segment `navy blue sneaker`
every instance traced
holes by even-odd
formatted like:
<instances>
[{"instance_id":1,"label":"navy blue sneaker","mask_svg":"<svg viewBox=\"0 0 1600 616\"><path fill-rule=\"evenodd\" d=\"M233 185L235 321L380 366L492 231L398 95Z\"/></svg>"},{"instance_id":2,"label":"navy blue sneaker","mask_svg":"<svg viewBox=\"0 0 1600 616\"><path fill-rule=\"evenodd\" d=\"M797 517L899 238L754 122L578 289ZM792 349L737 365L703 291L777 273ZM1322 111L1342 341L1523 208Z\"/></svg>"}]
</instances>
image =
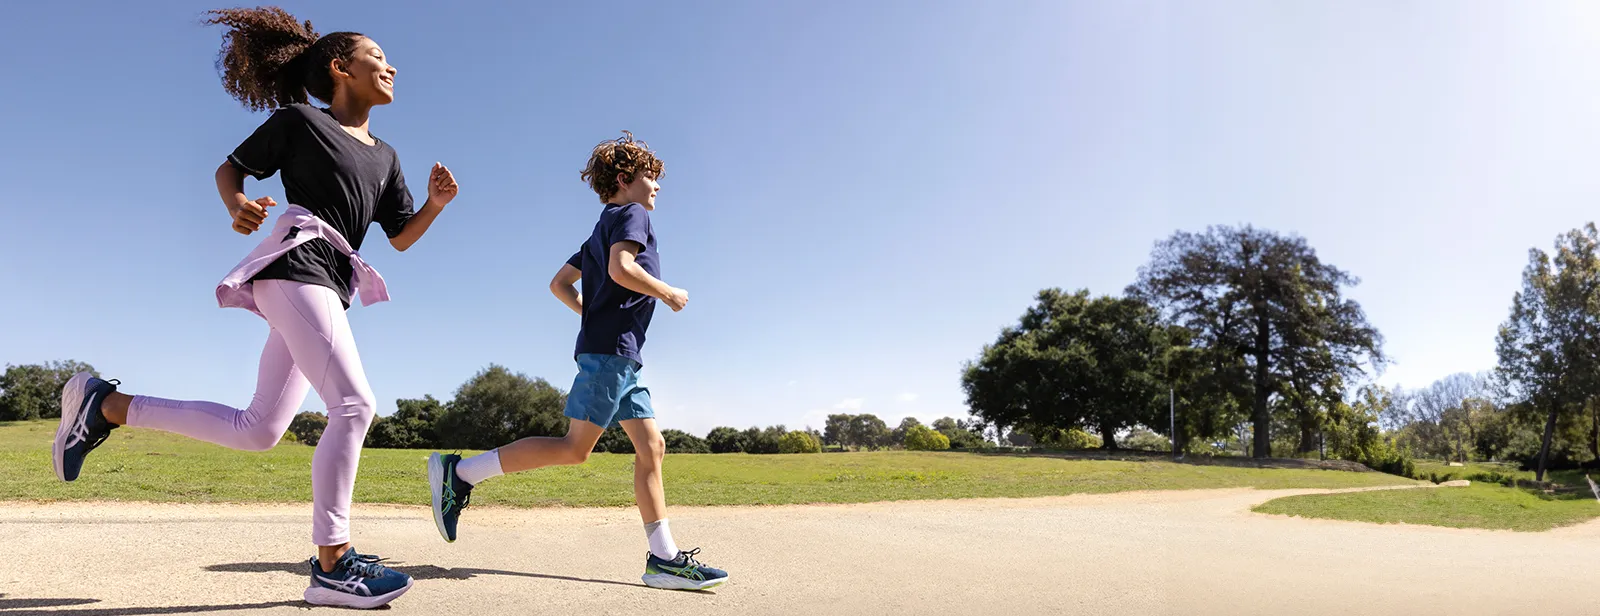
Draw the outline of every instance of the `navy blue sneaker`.
<instances>
[{"instance_id":1,"label":"navy blue sneaker","mask_svg":"<svg viewBox=\"0 0 1600 616\"><path fill-rule=\"evenodd\" d=\"M469 505L472 485L462 480L457 476L456 469L461 459L461 455L432 453L428 465L428 472L434 517L439 534L448 542L455 542L457 535L457 523L462 510Z\"/></svg>"},{"instance_id":2,"label":"navy blue sneaker","mask_svg":"<svg viewBox=\"0 0 1600 616\"><path fill-rule=\"evenodd\" d=\"M54 468L59 480L72 482L79 476L85 457L106 440L112 430L119 427L107 421L100 408L108 394L116 390L117 381L106 381L94 377L87 372L79 372L71 378L62 390L60 399L61 411L60 421L52 448Z\"/></svg>"},{"instance_id":3,"label":"navy blue sneaker","mask_svg":"<svg viewBox=\"0 0 1600 616\"><path fill-rule=\"evenodd\" d=\"M680 551L676 558L670 561L656 557L653 553L647 555L646 571L642 578L645 584L653 588L683 590L706 590L720 585L728 581L728 574L724 571L700 563L694 558L700 551L699 547L686 552Z\"/></svg>"},{"instance_id":4,"label":"navy blue sneaker","mask_svg":"<svg viewBox=\"0 0 1600 616\"><path fill-rule=\"evenodd\" d=\"M316 605L334 606L361 609L370 609L385 605L402 595L411 588L413 581L410 576L393 570L380 564L384 559L371 555L360 555L352 546L343 554L330 572L323 571L317 558L313 557L310 561L311 583L303 595L306 602Z\"/></svg>"}]
</instances>

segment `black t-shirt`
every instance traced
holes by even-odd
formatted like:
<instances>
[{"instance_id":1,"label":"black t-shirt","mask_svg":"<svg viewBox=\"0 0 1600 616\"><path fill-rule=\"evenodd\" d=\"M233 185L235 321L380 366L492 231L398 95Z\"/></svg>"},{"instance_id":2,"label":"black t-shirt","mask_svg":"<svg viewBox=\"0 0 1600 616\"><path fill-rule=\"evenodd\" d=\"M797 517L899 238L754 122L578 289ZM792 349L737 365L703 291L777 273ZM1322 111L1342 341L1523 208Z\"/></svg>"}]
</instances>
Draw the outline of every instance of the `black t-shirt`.
<instances>
[{"instance_id":1,"label":"black t-shirt","mask_svg":"<svg viewBox=\"0 0 1600 616\"><path fill-rule=\"evenodd\" d=\"M367 145L345 131L328 110L295 103L275 112L228 157L233 166L260 180L281 171L287 203L302 206L337 230L355 250L360 250L367 227L376 220L390 237L397 236L414 213L412 196L406 186L395 150L374 135L375 145ZM280 279L324 286L335 290L348 308L351 299L349 284L353 270L348 258L319 238L296 247L263 269L252 280Z\"/></svg>"}]
</instances>

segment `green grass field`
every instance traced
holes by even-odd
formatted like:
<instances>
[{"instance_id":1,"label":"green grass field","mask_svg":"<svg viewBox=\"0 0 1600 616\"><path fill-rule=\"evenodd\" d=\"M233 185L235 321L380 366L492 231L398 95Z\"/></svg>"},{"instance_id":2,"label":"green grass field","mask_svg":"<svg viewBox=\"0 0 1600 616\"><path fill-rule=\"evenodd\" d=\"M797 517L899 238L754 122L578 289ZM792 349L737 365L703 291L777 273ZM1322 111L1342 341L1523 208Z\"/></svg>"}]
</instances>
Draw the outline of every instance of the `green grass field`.
<instances>
[{"instance_id":1,"label":"green grass field","mask_svg":"<svg viewBox=\"0 0 1600 616\"><path fill-rule=\"evenodd\" d=\"M1468 487L1377 491L1339 494L1297 496L1276 499L1256 507L1254 511L1261 513L1380 523L1406 523L1461 528L1478 528L1536 532L1586 521L1600 516L1600 505L1587 491L1555 496L1492 484L1474 483Z\"/></svg>"},{"instance_id":2,"label":"green grass field","mask_svg":"<svg viewBox=\"0 0 1600 616\"><path fill-rule=\"evenodd\" d=\"M784 455L668 455L665 471L668 502L679 505L725 505L831 503L984 497L1022 497L1128 491L1244 487L1267 488L1340 488L1414 483L1389 474L1188 465L1165 462L1067 460L1040 456L890 451L886 452ZM53 422L0 423L0 500L126 500L158 502L308 502L311 447L286 443L266 453L238 452L159 432L123 428L89 458L80 480L66 485L54 477L48 451L55 427ZM595 454L586 465L543 469L486 482L474 495L475 504L513 506L620 506L632 504L632 455ZM428 502L425 474L426 450L368 450L364 451L355 496L358 502L424 505Z\"/></svg>"},{"instance_id":3,"label":"green grass field","mask_svg":"<svg viewBox=\"0 0 1600 616\"><path fill-rule=\"evenodd\" d=\"M1439 482L1460 479L1472 480L1476 483L1497 483L1510 485L1512 481L1531 484L1535 481L1536 472L1520 470L1515 464L1482 462L1472 462L1459 467L1452 467L1445 462L1433 460L1417 460L1415 464L1415 474L1418 478ZM1546 480L1552 483L1587 490L1587 485L1583 471L1575 470L1553 470L1546 473Z\"/></svg>"}]
</instances>

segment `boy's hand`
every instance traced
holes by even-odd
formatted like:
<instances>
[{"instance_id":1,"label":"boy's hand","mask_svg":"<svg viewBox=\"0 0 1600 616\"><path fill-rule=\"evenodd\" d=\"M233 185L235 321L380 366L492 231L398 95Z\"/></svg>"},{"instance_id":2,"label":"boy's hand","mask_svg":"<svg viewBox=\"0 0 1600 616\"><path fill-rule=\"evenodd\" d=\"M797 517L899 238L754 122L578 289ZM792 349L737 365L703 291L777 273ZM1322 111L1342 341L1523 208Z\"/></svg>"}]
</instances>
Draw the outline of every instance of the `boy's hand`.
<instances>
[{"instance_id":1,"label":"boy's hand","mask_svg":"<svg viewBox=\"0 0 1600 616\"><path fill-rule=\"evenodd\" d=\"M662 299L674 312L681 311L686 305L688 301L688 292L682 288L670 287L669 292Z\"/></svg>"}]
</instances>

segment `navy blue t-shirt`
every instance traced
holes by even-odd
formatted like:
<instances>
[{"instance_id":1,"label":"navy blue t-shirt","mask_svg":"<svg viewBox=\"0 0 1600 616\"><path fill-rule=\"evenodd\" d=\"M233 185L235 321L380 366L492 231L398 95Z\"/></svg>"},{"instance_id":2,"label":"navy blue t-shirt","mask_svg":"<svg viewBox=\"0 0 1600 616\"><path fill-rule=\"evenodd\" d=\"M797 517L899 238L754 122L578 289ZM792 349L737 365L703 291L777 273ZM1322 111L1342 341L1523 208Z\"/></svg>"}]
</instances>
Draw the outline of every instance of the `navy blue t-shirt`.
<instances>
[{"instance_id":1,"label":"navy blue t-shirt","mask_svg":"<svg viewBox=\"0 0 1600 616\"><path fill-rule=\"evenodd\" d=\"M656 241L647 210L638 203L625 205L607 204L588 241L568 260L568 264L579 269L582 274L582 324L577 340L575 355L588 354L618 355L643 364L641 352L656 303L655 298L628 289L613 281L609 274L609 258L612 244L622 241L632 241L643 247L636 255L636 263L652 276L660 278L659 259Z\"/></svg>"}]
</instances>

